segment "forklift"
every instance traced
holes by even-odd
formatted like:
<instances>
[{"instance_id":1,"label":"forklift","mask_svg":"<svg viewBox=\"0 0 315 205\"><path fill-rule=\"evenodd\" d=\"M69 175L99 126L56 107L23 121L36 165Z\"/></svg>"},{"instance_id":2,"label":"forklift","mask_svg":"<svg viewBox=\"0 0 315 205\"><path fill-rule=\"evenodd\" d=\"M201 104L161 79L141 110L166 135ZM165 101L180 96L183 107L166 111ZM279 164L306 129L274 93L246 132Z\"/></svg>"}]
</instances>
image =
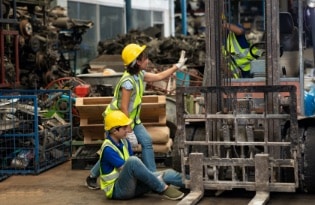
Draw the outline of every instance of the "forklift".
<instances>
[{"instance_id":1,"label":"forklift","mask_svg":"<svg viewBox=\"0 0 315 205\"><path fill-rule=\"evenodd\" d=\"M191 192L177 204L197 204L207 190L219 191L242 189L256 192L254 198L248 204L268 204L271 192L300 192L315 193L315 120L313 116L305 116L304 100L303 31L303 17L302 12L303 2L299 0L298 37L298 65L299 72L298 76L288 77L286 68L281 67L281 56L287 51L282 48L280 37L281 33L280 21L289 22L279 13L279 1L271 0L264 0L264 21L265 35L264 42L258 43L265 54L251 65L252 69L260 70L266 75L249 78L241 78L235 79L228 68L230 62L229 53L223 53L227 31L221 25L231 21L231 5L237 1L229 0L210 0L205 2L206 34L206 61L202 86L197 87L191 86L176 88L176 111L177 127L174 144L173 159L173 167L182 172L184 184ZM187 112L187 96L193 96L198 105L193 113ZM306 1L311 6L314 1Z\"/></svg>"}]
</instances>

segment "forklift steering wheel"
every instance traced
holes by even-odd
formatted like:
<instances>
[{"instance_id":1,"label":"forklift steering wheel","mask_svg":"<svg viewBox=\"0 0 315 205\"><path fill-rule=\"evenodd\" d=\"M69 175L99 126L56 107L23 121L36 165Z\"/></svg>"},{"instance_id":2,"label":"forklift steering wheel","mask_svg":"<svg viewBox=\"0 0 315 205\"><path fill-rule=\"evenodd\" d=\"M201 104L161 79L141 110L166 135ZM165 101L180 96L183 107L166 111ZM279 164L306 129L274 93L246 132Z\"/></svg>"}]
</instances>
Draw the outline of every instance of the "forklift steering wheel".
<instances>
[{"instance_id":1,"label":"forklift steering wheel","mask_svg":"<svg viewBox=\"0 0 315 205\"><path fill-rule=\"evenodd\" d=\"M263 41L261 42L255 43L250 46L249 50L251 55L255 58L256 58L256 59L260 57L260 56L255 54L253 51L254 48L256 48L260 50L263 50L262 55L262 57L265 53L265 44L267 44Z\"/></svg>"},{"instance_id":2,"label":"forklift steering wheel","mask_svg":"<svg viewBox=\"0 0 315 205\"><path fill-rule=\"evenodd\" d=\"M261 57L259 56L255 54L254 55L253 48L257 48L258 49L263 50L262 55L266 54L265 53L265 46L266 42L262 41L262 42L252 44L250 48L249 49L250 53L253 57L257 59L257 58ZM283 46L280 45L280 57L282 57L284 51L283 50Z\"/></svg>"}]
</instances>

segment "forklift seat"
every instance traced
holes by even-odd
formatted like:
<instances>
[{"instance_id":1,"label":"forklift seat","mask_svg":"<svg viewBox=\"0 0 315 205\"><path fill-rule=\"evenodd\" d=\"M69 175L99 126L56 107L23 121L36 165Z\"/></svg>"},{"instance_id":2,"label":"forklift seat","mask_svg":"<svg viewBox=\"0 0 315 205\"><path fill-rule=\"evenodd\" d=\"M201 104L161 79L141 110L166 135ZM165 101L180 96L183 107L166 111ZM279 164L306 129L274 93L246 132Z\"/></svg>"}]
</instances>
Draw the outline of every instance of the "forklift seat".
<instances>
[{"instance_id":1,"label":"forklift seat","mask_svg":"<svg viewBox=\"0 0 315 205\"><path fill-rule=\"evenodd\" d=\"M280 12L279 21L280 31L279 29L280 39L280 46L282 46L284 52L285 51L295 51L299 50L299 46L298 41L299 43L298 34L298 30L296 26L294 24L292 16L289 12Z\"/></svg>"},{"instance_id":2,"label":"forklift seat","mask_svg":"<svg viewBox=\"0 0 315 205\"><path fill-rule=\"evenodd\" d=\"M280 66L282 70L283 75L290 77L294 77L298 76L299 70L298 62L299 61L295 60L298 54L299 48L298 29L294 24L292 16L289 12L279 12L279 37L280 43L279 41L280 47ZM258 59L251 62L251 72L254 77L266 76L265 69L265 59ZM265 31L263 39L266 43L266 38L267 36Z\"/></svg>"}]
</instances>

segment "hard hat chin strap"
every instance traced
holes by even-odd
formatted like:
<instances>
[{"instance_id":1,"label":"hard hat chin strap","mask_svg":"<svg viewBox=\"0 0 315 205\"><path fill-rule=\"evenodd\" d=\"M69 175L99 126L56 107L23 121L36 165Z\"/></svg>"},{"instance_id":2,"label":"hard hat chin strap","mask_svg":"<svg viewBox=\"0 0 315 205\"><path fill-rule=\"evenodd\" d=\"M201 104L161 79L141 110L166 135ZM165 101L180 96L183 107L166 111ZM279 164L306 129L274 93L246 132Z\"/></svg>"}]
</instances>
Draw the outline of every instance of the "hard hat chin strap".
<instances>
[{"instance_id":1,"label":"hard hat chin strap","mask_svg":"<svg viewBox=\"0 0 315 205\"><path fill-rule=\"evenodd\" d=\"M134 67L136 63L137 60L134 60L131 64L131 66L129 67Z\"/></svg>"}]
</instances>

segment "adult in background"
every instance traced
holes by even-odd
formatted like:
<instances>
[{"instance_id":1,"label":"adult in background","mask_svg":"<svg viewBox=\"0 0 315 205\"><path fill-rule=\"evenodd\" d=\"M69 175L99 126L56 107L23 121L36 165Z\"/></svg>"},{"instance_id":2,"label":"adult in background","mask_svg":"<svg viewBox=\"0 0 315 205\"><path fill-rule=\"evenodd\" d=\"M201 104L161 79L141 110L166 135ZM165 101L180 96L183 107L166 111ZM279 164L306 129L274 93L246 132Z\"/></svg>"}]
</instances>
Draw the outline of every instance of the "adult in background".
<instances>
[{"instance_id":1,"label":"adult in background","mask_svg":"<svg viewBox=\"0 0 315 205\"><path fill-rule=\"evenodd\" d=\"M251 45L250 44L247 40L245 34L245 29L240 25L238 25L230 23L225 23L224 22L223 27L229 31L227 36L226 43L226 49L225 47L226 55L230 55L230 59L229 68L232 72L234 78L250 78L251 76L250 72L251 68L250 65L251 61L257 58L262 55L262 51L258 50L257 48L253 48L252 51L254 55L251 54L249 50Z\"/></svg>"}]
</instances>

